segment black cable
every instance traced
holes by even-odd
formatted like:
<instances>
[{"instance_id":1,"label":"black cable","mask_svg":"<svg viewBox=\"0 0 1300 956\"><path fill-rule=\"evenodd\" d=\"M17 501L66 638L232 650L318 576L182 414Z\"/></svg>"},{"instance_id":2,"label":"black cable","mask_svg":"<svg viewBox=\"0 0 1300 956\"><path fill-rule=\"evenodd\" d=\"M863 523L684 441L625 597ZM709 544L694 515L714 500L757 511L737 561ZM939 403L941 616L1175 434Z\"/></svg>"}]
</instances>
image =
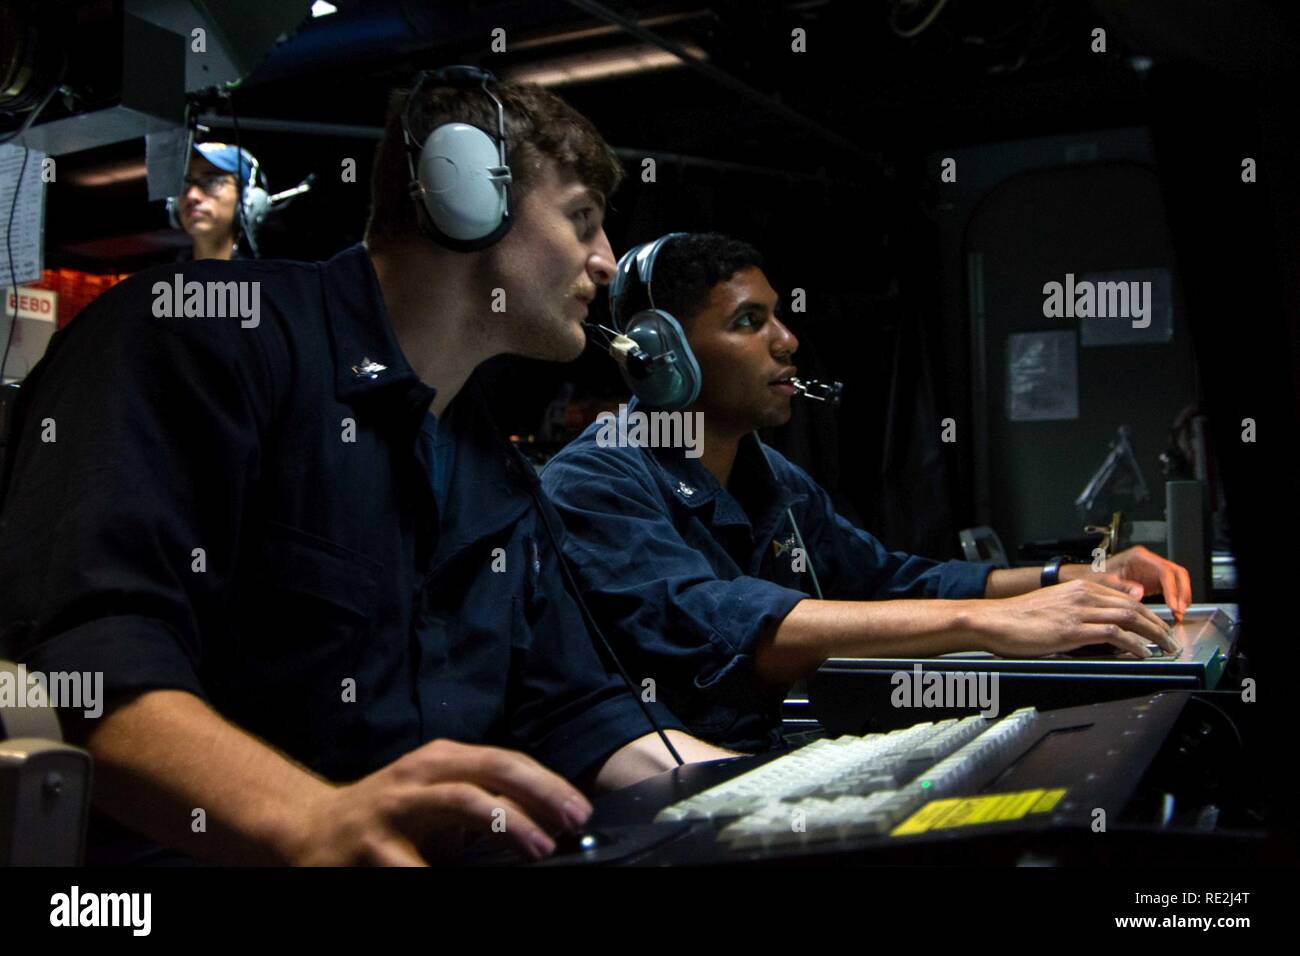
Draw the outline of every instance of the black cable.
<instances>
[{"instance_id":1,"label":"black cable","mask_svg":"<svg viewBox=\"0 0 1300 956\"><path fill-rule=\"evenodd\" d=\"M14 289L15 307L3 352L0 356L0 384L3 384L4 370L10 350L14 332L18 319L17 296L17 287L12 249L12 228L21 185L31 151L24 145L24 154L18 177L15 186L6 228L6 249L10 278L10 288Z\"/></svg>"},{"instance_id":2,"label":"black cable","mask_svg":"<svg viewBox=\"0 0 1300 956\"><path fill-rule=\"evenodd\" d=\"M64 53L57 77L55 78L46 94L30 112L18 128L0 138L0 145L6 144L24 135L48 104L56 92L62 88L69 64L68 55ZM69 91L70 96L76 95Z\"/></svg>"},{"instance_id":3,"label":"black cable","mask_svg":"<svg viewBox=\"0 0 1300 956\"><path fill-rule=\"evenodd\" d=\"M0 145L6 144L24 135L34 122L37 117L43 110L58 89L60 84L56 81L40 102L28 115L17 129L0 139Z\"/></svg>"},{"instance_id":4,"label":"black cable","mask_svg":"<svg viewBox=\"0 0 1300 956\"><path fill-rule=\"evenodd\" d=\"M244 198L244 184L242 175L237 173L237 201L236 214L239 220L242 231L248 243L252 258L258 258L259 254L255 239L245 215ZM244 163L244 157L236 111L234 103L233 90L227 90L226 98L230 107L231 119L236 142L237 156L237 170L242 170ZM251 167L249 172L252 177L254 171Z\"/></svg>"},{"instance_id":5,"label":"black cable","mask_svg":"<svg viewBox=\"0 0 1300 956\"><path fill-rule=\"evenodd\" d=\"M1244 751L1245 747L1244 740L1236 724L1226 712L1211 701L1199 696L1192 694L1189 699L1196 701L1210 708L1218 713L1223 719L1231 730L1237 741L1238 749Z\"/></svg>"},{"instance_id":6,"label":"black cable","mask_svg":"<svg viewBox=\"0 0 1300 956\"><path fill-rule=\"evenodd\" d=\"M679 767L685 763L667 737L662 726L641 697L635 685L587 606L572 570L561 549L560 544L537 488L535 477L530 472L528 478L530 491L540 514L560 566L568 584L590 629L597 637L650 724L660 738Z\"/></svg>"}]
</instances>

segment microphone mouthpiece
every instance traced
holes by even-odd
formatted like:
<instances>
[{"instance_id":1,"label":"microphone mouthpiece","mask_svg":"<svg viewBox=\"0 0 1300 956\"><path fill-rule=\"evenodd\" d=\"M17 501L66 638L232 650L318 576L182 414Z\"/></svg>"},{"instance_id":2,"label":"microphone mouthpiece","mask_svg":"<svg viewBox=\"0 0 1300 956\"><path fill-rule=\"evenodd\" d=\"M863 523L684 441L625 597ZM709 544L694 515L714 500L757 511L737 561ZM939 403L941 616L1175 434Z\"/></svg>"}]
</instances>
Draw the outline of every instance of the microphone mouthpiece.
<instances>
[{"instance_id":1,"label":"microphone mouthpiece","mask_svg":"<svg viewBox=\"0 0 1300 956\"><path fill-rule=\"evenodd\" d=\"M626 369L628 374L632 377L639 380L645 378L651 373L652 359L633 339L620 333L610 343L609 354Z\"/></svg>"},{"instance_id":2,"label":"microphone mouthpiece","mask_svg":"<svg viewBox=\"0 0 1300 956\"><path fill-rule=\"evenodd\" d=\"M269 203L273 206L279 205L309 191L313 188L316 178L315 173L309 175L296 186L278 193L274 194L269 197Z\"/></svg>"},{"instance_id":3,"label":"microphone mouthpiece","mask_svg":"<svg viewBox=\"0 0 1300 956\"><path fill-rule=\"evenodd\" d=\"M831 408L839 407L842 395L843 384L839 382L824 383L817 380L810 380L805 382L796 377L789 380L796 390L796 395L812 400L824 402Z\"/></svg>"}]
</instances>

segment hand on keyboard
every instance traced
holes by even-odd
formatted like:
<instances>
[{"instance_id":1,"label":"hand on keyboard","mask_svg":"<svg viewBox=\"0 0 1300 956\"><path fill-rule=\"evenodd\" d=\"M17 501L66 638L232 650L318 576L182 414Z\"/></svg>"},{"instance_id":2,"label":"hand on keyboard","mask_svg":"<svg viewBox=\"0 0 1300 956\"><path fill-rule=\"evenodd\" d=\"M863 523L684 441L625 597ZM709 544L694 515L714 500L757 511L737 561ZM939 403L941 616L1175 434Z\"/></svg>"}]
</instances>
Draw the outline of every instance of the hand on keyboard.
<instances>
[{"instance_id":1,"label":"hand on keyboard","mask_svg":"<svg viewBox=\"0 0 1300 956\"><path fill-rule=\"evenodd\" d=\"M1088 580L1076 580L1009 598L980 602L972 613L972 623L985 649L1004 657L1034 657L1068 652L1091 644L1104 643L1140 658L1151 657L1146 644L1154 643L1174 654L1179 646L1169 626L1149 608L1123 593Z\"/></svg>"}]
</instances>

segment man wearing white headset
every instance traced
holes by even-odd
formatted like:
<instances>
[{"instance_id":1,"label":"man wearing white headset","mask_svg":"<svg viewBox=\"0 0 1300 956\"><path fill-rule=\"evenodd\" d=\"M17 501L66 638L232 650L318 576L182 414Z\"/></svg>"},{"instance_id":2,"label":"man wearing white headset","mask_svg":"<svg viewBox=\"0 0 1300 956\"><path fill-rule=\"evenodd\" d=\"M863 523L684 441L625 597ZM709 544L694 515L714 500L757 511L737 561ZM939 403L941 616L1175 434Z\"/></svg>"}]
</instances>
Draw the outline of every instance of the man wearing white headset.
<instances>
[{"instance_id":1,"label":"man wearing white headset","mask_svg":"<svg viewBox=\"0 0 1300 956\"><path fill-rule=\"evenodd\" d=\"M191 857L228 862L415 864L455 850L463 835L498 833L533 858L554 852L556 832L581 828L592 809L580 788L624 786L685 761L727 755L685 734L673 717L629 691L594 644L558 553L557 520L523 457L491 426L474 369L502 352L565 361L582 352L587 306L616 264L602 225L605 202L623 174L616 158L587 119L542 87L506 84L467 67L424 77L409 96L398 96L376 155L368 239L323 263L197 262L145 271L111 289L55 337L14 411L17 448L0 483L0 652L42 672L102 672L108 705L98 718L65 711L66 735L87 745L96 762L94 847L116 862L149 858L141 838ZM259 301L260 321L200 314L176 317L157 303L190 284L201 291L246 286ZM58 444L41 441L41 422L58 421ZM205 809L206 829L193 828L194 807Z\"/></svg>"},{"instance_id":2,"label":"man wearing white headset","mask_svg":"<svg viewBox=\"0 0 1300 956\"><path fill-rule=\"evenodd\" d=\"M167 209L170 221L192 238L192 258L228 260L255 251L255 235L268 206L265 175L255 157L247 151L230 144L210 142L195 144L185 179L185 190L181 195L168 200Z\"/></svg>"}]
</instances>

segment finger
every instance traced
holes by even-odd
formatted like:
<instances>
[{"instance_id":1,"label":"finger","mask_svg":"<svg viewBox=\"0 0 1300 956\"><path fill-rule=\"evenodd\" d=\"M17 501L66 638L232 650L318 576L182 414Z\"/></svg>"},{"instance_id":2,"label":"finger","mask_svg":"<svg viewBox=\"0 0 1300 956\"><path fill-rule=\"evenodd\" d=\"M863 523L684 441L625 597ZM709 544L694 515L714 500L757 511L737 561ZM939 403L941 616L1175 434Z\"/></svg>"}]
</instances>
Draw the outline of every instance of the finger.
<instances>
[{"instance_id":1,"label":"finger","mask_svg":"<svg viewBox=\"0 0 1300 956\"><path fill-rule=\"evenodd\" d=\"M1173 615L1175 622L1181 623L1185 608L1181 577L1178 573L1178 566L1171 562L1165 562L1160 569L1162 594Z\"/></svg>"},{"instance_id":2,"label":"finger","mask_svg":"<svg viewBox=\"0 0 1300 956\"><path fill-rule=\"evenodd\" d=\"M1126 651L1142 659L1152 657L1145 639L1113 623L1091 623L1082 625L1079 629L1076 647L1094 643L1106 643L1114 646L1122 651Z\"/></svg>"},{"instance_id":3,"label":"finger","mask_svg":"<svg viewBox=\"0 0 1300 956\"><path fill-rule=\"evenodd\" d=\"M469 770L471 778L490 791L512 798L536 817L556 829L573 830L582 826L592 813L592 807L583 794L561 777L526 755L495 747L478 747L473 757L474 765Z\"/></svg>"},{"instance_id":4,"label":"finger","mask_svg":"<svg viewBox=\"0 0 1300 956\"><path fill-rule=\"evenodd\" d=\"M496 844L510 842L515 831L535 821L515 802L499 794L490 794L493 804L487 823L470 822L451 830L437 831L420 845L419 850L429 862L458 863L472 843L481 838ZM550 854L554 847L533 836L524 838L529 845L524 848L530 858L536 859ZM552 844L555 838L547 832Z\"/></svg>"},{"instance_id":5,"label":"finger","mask_svg":"<svg viewBox=\"0 0 1300 956\"><path fill-rule=\"evenodd\" d=\"M1153 625L1149 619L1134 608L1100 608L1089 615L1088 623L1114 624L1127 632L1142 638L1144 643L1150 641L1155 643L1167 652L1172 653L1178 650L1179 644L1162 620Z\"/></svg>"},{"instance_id":6,"label":"finger","mask_svg":"<svg viewBox=\"0 0 1300 956\"><path fill-rule=\"evenodd\" d=\"M472 832L483 833L502 832L524 852L536 860L551 855L556 845L543 828L515 803L502 795L490 793L478 786L463 781L407 786L395 793L388 819L416 844L427 843L432 835L458 827L464 827Z\"/></svg>"},{"instance_id":7,"label":"finger","mask_svg":"<svg viewBox=\"0 0 1300 956\"><path fill-rule=\"evenodd\" d=\"M1142 604L1111 590L1098 587L1088 595L1088 599L1083 609L1084 620L1089 622L1118 623L1125 628L1164 645L1173 636L1170 627L1149 608Z\"/></svg>"},{"instance_id":8,"label":"finger","mask_svg":"<svg viewBox=\"0 0 1300 956\"><path fill-rule=\"evenodd\" d=\"M1126 580L1116 573L1106 572L1108 573L1096 573L1088 579L1093 582L1125 594L1136 600L1140 600L1145 592L1143 587L1139 582Z\"/></svg>"},{"instance_id":9,"label":"finger","mask_svg":"<svg viewBox=\"0 0 1300 956\"><path fill-rule=\"evenodd\" d=\"M1161 575L1162 581L1162 590L1166 603L1170 608L1176 622L1181 622L1183 611L1182 605L1181 582L1173 564L1168 564L1162 571Z\"/></svg>"},{"instance_id":10,"label":"finger","mask_svg":"<svg viewBox=\"0 0 1300 956\"><path fill-rule=\"evenodd\" d=\"M517 828L528 825L538 826L536 819L528 814L526 810L513 800L501 794L494 794L493 798L496 805L493 809L489 827L486 835L496 838L504 837L508 838ZM554 833L543 830L543 834L550 840L550 846L543 846L546 852L542 855L549 855L554 849Z\"/></svg>"},{"instance_id":11,"label":"finger","mask_svg":"<svg viewBox=\"0 0 1300 956\"><path fill-rule=\"evenodd\" d=\"M1139 582L1127 579L1117 572L1094 572L1089 573L1087 577L1079 579L1086 584L1095 584L1120 593L1136 600L1141 600L1145 595L1145 588Z\"/></svg>"},{"instance_id":12,"label":"finger","mask_svg":"<svg viewBox=\"0 0 1300 956\"><path fill-rule=\"evenodd\" d=\"M1109 589L1098 588L1089 592L1087 596L1091 605L1112 608L1133 608L1143 617L1150 626L1167 636L1172 634L1171 627L1148 606L1137 601L1117 593Z\"/></svg>"},{"instance_id":13,"label":"finger","mask_svg":"<svg viewBox=\"0 0 1300 956\"><path fill-rule=\"evenodd\" d=\"M413 761L414 782L429 783L445 780L469 781L493 793L500 793L513 799L542 822L553 829L576 829L591 815L592 807L583 794L562 778L526 755L505 749L440 740L428 744L404 758L400 762Z\"/></svg>"},{"instance_id":14,"label":"finger","mask_svg":"<svg viewBox=\"0 0 1300 956\"><path fill-rule=\"evenodd\" d=\"M1179 576L1181 601L1177 618L1180 623L1186 610L1192 603L1192 590L1189 571L1184 567L1176 564L1175 567Z\"/></svg>"}]
</instances>

